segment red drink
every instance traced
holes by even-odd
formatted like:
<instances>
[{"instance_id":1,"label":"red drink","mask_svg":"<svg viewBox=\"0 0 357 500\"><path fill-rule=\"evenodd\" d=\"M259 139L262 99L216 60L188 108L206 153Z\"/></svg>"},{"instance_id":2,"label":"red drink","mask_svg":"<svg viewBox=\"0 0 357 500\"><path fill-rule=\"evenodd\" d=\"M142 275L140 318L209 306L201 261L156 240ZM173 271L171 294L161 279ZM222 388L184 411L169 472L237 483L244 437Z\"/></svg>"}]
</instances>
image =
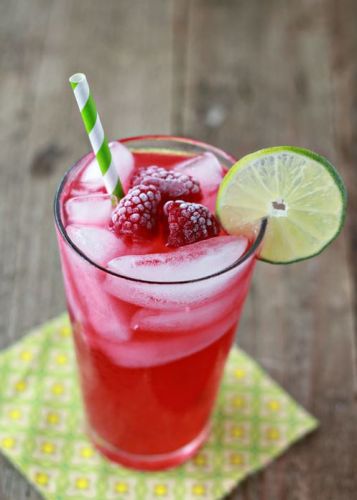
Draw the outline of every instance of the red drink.
<instances>
[{"instance_id":1,"label":"red drink","mask_svg":"<svg viewBox=\"0 0 357 500\"><path fill-rule=\"evenodd\" d=\"M155 470L180 464L193 454L207 437L210 418L226 359L248 289L255 261L255 255L263 230L254 243L221 233L216 237L176 249L167 248L165 232L161 228L156 236L140 243L133 243L114 234L110 228L111 202L103 187L91 155L87 155L68 172L60 187L56 200L56 222L68 307L73 329L81 385L89 433L95 445L110 459L138 469ZM123 141L132 151L132 155L119 144L114 145L113 153L125 190L137 168L154 165L198 175L203 195L201 202L213 212L218 185L227 168L235 160L224 153L209 146L191 141L166 137L155 137Z\"/></svg>"}]
</instances>

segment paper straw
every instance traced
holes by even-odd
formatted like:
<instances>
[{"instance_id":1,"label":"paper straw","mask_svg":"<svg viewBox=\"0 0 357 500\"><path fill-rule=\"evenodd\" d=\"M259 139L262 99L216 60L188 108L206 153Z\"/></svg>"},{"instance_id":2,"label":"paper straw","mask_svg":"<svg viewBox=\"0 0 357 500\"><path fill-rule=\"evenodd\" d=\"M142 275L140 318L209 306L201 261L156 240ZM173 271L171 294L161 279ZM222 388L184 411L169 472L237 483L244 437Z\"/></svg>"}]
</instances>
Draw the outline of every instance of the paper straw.
<instances>
[{"instance_id":1,"label":"paper straw","mask_svg":"<svg viewBox=\"0 0 357 500\"><path fill-rule=\"evenodd\" d=\"M69 80L75 96L82 118L83 122L100 169L107 192L111 195L115 195L119 199L124 196L123 188L113 161L107 138L106 138L96 106L95 102L89 88L86 76L80 72L71 76Z\"/></svg>"}]
</instances>

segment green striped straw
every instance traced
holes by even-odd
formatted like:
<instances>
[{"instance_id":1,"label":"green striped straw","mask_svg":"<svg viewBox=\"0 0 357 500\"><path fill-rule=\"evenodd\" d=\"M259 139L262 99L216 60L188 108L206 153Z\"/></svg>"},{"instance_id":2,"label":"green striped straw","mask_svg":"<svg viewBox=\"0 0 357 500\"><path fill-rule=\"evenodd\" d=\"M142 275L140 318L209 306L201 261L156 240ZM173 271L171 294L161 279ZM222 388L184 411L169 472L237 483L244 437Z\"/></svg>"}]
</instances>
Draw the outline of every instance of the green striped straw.
<instances>
[{"instance_id":1,"label":"green striped straw","mask_svg":"<svg viewBox=\"0 0 357 500\"><path fill-rule=\"evenodd\" d=\"M90 142L98 163L108 195L114 195L120 200L124 195L124 191L114 164L108 142L103 129L99 115L97 111L95 102L89 88L86 76L80 72L71 76L69 80L75 96L82 118L86 131L89 137Z\"/></svg>"}]
</instances>

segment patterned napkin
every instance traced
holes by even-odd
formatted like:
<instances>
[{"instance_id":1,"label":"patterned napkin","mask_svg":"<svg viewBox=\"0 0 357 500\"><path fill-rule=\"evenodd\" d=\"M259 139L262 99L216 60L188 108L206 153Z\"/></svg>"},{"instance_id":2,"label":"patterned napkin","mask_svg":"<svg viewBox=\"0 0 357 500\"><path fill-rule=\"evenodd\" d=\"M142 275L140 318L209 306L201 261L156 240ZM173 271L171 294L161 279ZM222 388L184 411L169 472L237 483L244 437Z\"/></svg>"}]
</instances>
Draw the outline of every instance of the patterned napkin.
<instances>
[{"instance_id":1,"label":"patterned napkin","mask_svg":"<svg viewBox=\"0 0 357 500\"><path fill-rule=\"evenodd\" d=\"M291 399L256 363L240 350L233 349L227 364L216 410L210 439L198 454L185 465L167 472L157 473L143 473L131 471L109 463L94 450L83 432L83 419L76 377L70 327L67 315L63 315L32 332L19 342L0 354L0 449L48 500L78 500L85 499L108 500L160 500L218 499L231 491L243 478L266 465L285 450L289 445L317 427L317 421Z\"/></svg>"}]
</instances>

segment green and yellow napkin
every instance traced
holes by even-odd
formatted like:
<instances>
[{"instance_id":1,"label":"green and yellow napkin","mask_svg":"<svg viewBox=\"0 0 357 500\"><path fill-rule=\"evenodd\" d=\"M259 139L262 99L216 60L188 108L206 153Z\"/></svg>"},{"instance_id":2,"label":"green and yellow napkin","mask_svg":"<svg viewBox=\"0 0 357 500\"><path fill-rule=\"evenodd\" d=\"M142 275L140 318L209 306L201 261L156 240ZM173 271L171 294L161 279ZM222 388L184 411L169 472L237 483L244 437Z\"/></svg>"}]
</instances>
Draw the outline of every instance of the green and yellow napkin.
<instances>
[{"instance_id":1,"label":"green and yellow napkin","mask_svg":"<svg viewBox=\"0 0 357 500\"><path fill-rule=\"evenodd\" d=\"M233 489L242 479L266 465L294 442L316 427L318 422L287 395L252 359L236 348L232 350L226 369L213 421L213 427L209 441L196 456L183 466L167 472L155 473L135 472L109 463L94 450L83 432L83 417L77 380L70 328L67 315L62 316L36 329L16 344L0 354L0 449L36 487L46 499L59 500L93 499L98 500L180 500L219 499Z\"/></svg>"}]
</instances>

